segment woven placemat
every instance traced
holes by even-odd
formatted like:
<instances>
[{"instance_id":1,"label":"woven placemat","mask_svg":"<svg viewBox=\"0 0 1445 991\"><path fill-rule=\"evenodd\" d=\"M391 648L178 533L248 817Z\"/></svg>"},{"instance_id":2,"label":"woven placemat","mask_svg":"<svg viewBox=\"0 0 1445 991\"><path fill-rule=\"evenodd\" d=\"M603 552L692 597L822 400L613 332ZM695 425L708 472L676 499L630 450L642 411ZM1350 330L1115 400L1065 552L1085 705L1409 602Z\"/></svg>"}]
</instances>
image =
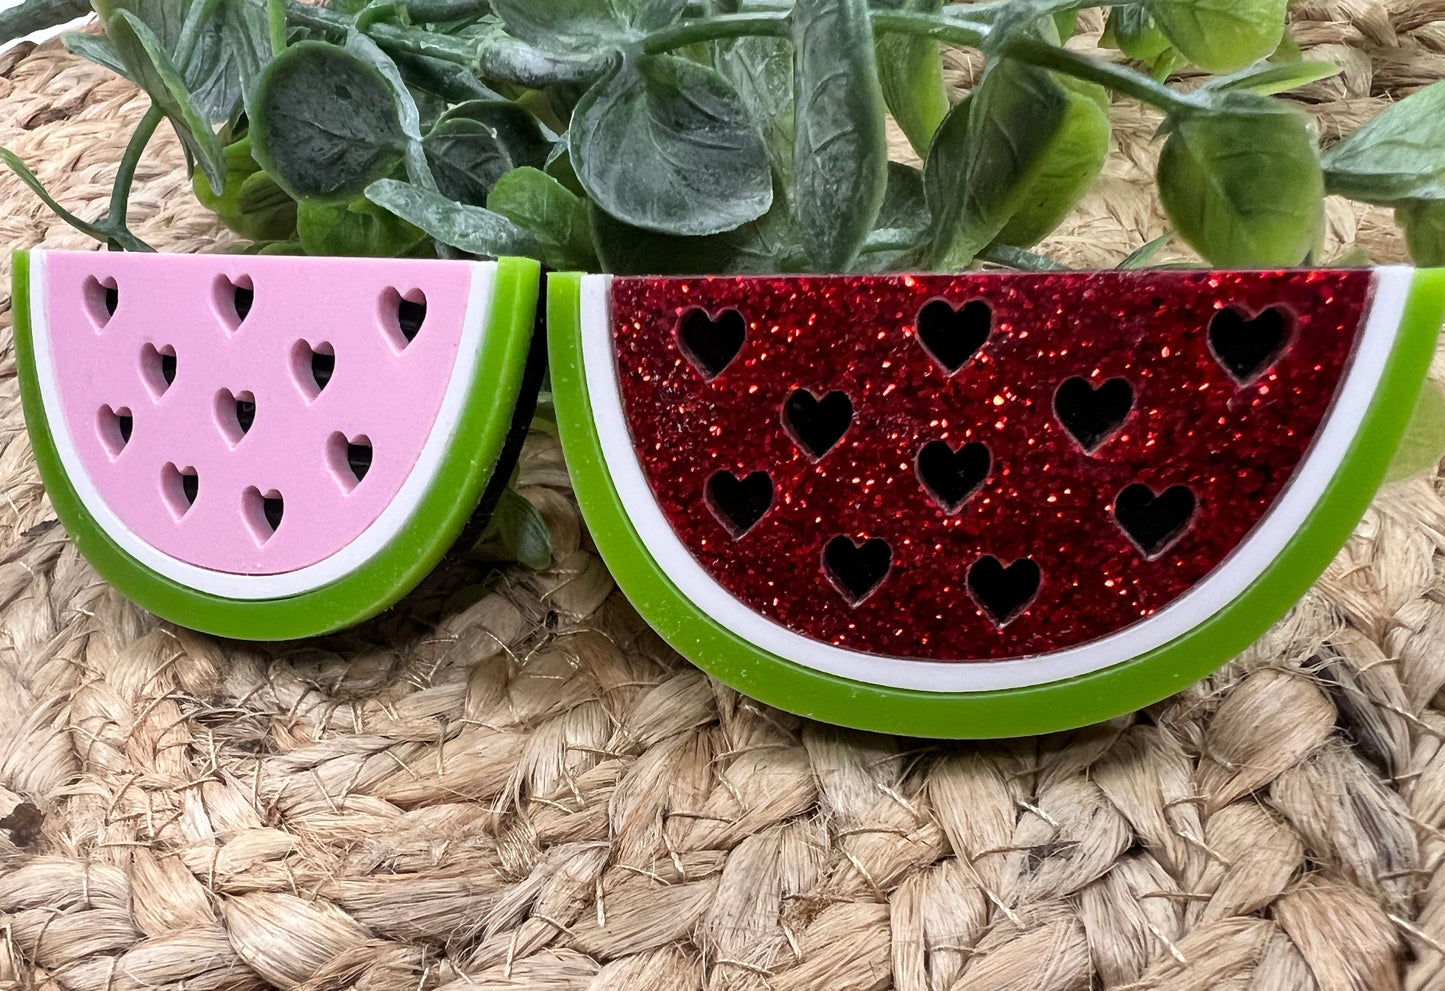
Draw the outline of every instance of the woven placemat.
<instances>
[{"instance_id":1,"label":"woven placemat","mask_svg":"<svg viewBox=\"0 0 1445 991\"><path fill-rule=\"evenodd\" d=\"M523 457L521 489L553 522L556 562L543 574L456 563L398 610L359 631L305 646L258 647L200 637L155 621L103 585L55 527L22 429L6 296L0 299L0 972L0 987L78 991L340 991L691 989L1045 991L1088 988L1445 989L1445 711L1445 506L1440 479L1414 481L1383 494L1326 576L1283 623L1224 672L1147 712L1077 733L991 745L943 745L840 731L762 707L707 679L647 633L587 546L555 442L536 435ZM18 152L73 211L93 217L108 198L111 168L146 102L127 85L51 46L0 55L0 143ZM1445 75L1445 1L1301 0L1292 10L1300 42L1347 70L1305 92L1327 136L1356 125L1402 94ZM1047 248L1073 264L1110 264L1162 227L1148 182L1154 119L1123 103L1116 106L1118 154L1083 208ZM134 211L140 235L170 251L214 250L227 242L191 197L175 139L165 134L141 167ZM86 247L9 175L0 177L0 238L6 247ZM1362 244L1376 262L1403 258L1387 213L1331 202L1329 254ZM956 56L951 70L965 79L978 65Z\"/></svg>"}]
</instances>

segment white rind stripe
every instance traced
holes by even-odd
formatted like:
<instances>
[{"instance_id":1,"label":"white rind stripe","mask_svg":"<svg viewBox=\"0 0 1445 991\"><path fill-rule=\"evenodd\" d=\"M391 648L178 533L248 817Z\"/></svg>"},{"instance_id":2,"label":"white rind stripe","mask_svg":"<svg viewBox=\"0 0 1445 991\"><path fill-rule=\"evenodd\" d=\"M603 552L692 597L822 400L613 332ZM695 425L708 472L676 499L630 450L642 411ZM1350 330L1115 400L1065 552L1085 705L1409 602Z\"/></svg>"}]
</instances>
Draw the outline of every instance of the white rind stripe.
<instances>
[{"instance_id":1,"label":"white rind stripe","mask_svg":"<svg viewBox=\"0 0 1445 991\"><path fill-rule=\"evenodd\" d=\"M58 397L45 301L45 252L32 252L29 285L33 343L38 384L51 437L68 478L95 523L127 554L154 572L191 589L232 599L252 601L293 597L327 586L352 573L383 550L406 524L416 510L441 467L473 381L487 326L497 267L495 262L474 263L463 329L456 361L435 423L412 470L393 501L359 537L332 556L302 569L278 575L239 575L204 569L161 552L131 531L108 506L85 469L72 438Z\"/></svg>"},{"instance_id":2,"label":"white rind stripe","mask_svg":"<svg viewBox=\"0 0 1445 991\"><path fill-rule=\"evenodd\" d=\"M1368 317L1341 389L1305 459L1281 496L1236 550L1200 583L1155 615L1097 641L1047 654L974 664L920 661L863 653L805 638L751 609L722 587L700 566L674 532L653 495L634 450L621 402L610 316L610 276L589 276L582 281L581 326L584 376L607 469L624 508L648 553L685 597L729 631L765 651L820 672L875 685L931 692L977 692L1028 687L1085 675L1145 654L1182 636L1239 597L1290 543L1330 485L1373 399L1394 345L1414 274L1409 268L1377 268Z\"/></svg>"}]
</instances>

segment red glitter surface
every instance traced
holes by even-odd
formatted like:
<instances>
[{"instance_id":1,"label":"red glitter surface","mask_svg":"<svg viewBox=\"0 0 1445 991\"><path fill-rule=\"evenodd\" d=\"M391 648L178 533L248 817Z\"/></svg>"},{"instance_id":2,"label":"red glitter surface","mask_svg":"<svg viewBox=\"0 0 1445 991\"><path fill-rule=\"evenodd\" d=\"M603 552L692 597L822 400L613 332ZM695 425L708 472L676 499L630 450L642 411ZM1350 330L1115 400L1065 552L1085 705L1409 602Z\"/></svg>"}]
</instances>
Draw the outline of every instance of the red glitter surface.
<instances>
[{"instance_id":1,"label":"red glitter surface","mask_svg":"<svg viewBox=\"0 0 1445 991\"><path fill-rule=\"evenodd\" d=\"M1305 455L1346 370L1370 290L1365 270L1258 273L1203 272L877 277L618 279L612 284L616 357L625 413L644 473L676 534L710 575L746 605L809 638L883 656L972 662L1035 655L1092 641L1131 625L1173 601L1219 565L1261 519ZM1233 379L1210 349L1208 330L1215 313L1230 307L1249 317L1275 306L1286 314L1288 340L1274 363L1246 386ZM1053 396L1061 383L1077 375L1095 387L1121 377L1134 389L1134 407L1120 429L1088 455L1056 419ZM1112 515L1115 496L1136 482L1159 492L1182 484L1198 503L1187 529L1151 560L1129 539ZM992 329L981 349L951 376L915 338L919 309L938 298L959 307L978 298L992 308ZM993 459L988 479L951 515L930 496L914 467L921 448L934 441L986 444ZM814 462L781 423L785 402L798 389L846 394L854 419L839 443ZM737 356L710 382L678 347L678 327L699 308L714 316L734 308L744 316L747 334ZM969 593L968 570L985 555L1005 564L1029 558L1042 572L1038 594L1002 625ZM773 504L756 524L736 538L707 505L707 481L720 471L770 474ZM887 542L892 562L885 576L855 605L825 571L824 548L838 536Z\"/></svg>"}]
</instances>

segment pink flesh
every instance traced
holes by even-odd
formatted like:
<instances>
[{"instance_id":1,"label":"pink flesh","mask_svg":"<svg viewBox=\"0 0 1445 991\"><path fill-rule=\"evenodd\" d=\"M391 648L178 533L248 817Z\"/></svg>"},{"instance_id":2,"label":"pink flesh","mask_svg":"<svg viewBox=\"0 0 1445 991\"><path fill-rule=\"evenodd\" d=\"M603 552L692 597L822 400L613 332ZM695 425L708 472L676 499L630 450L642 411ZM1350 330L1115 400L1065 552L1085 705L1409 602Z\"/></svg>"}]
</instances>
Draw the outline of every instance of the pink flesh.
<instances>
[{"instance_id":1,"label":"pink flesh","mask_svg":"<svg viewBox=\"0 0 1445 991\"><path fill-rule=\"evenodd\" d=\"M215 256L176 256L82 252L36 255L44 269L44 308L63 413L84 469L110 509L135 535L169 556L217 572L262 575L287 573L323 561L357 539L396 497L432 430L457 358L473 269L461 262ZM292 361L297 342L332 345L335 355L334 376L314 400L306 395ZM409 344L385 323L387 293L424 292L427 309L423 327ZM372 443L373 463L361 481L328 461L328 444L337 431ZM217 413L221 390L255 395L255 423L233 446ZM197 498L178 520L164 494L163 471L168 464L197 471ZM158 399L143 374L143 348L175 348L177 376ZM101 440L101 407L130 409L134 427L129 441L115 457ZM281 493L285 514L273 534L243 492ZM254 287L254 304L243 322L236 326L232 284L246 278ZM91 279L116 281L119 305L110 318Z\"/></svg>"}]
</instances>

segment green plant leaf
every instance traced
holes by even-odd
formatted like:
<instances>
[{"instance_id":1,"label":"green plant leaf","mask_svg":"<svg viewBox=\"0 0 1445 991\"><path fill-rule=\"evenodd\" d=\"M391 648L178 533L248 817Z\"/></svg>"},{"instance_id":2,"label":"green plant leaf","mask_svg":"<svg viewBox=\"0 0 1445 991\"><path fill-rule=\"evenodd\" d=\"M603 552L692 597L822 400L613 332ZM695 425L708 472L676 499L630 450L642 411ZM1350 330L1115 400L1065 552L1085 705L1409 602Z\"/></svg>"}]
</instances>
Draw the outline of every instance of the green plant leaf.
<instances>
[{"instance_id":1,"label":"green plant leaf","mask_svg":"<svg viewBox=\"0 0 1445 991\"><path fill-rule=\"evenodd\" d=\"M1328 191L1364 202L1388 205L1410 199L1445 199L1445 80L1405 97L1330 149L1323 157Z\"/></svg>"},{"instance_id":2,"label":"green plant leaf","mask_svg":"<svg viewBox=\"0 0 1445 991\"><path fill-rule=\"evenodd\" d=\"M545 49L563 52L587 51L617 45L668 25L680 17L686 5L685 0L493 0L492 6L512 34L528 43Z\"/></svg>"},{"instance_id":3,"label":"green plant leaf","mask_svg":"<svg viewBox=\"0 0 1445 991\"><path fill-rule=\"evenodd\" d=\"M430 167L440 193L454 201L480 206L486 204L488 196L499 179L514 167L513 160L493 129L476 120L464 117L442 118L425 138L424 144Z\"/></svg>"},{"instance_id":4,"label":"green plant leaf","mask_svg":"<svg viewBox=\"0 0 1445 991\"><path fill-rule=\"evenodd\" d=\"M1213 265L1256 269L1300 265L1317 245L1323 229L1323 180L1313 137L1304 114L1291 105L1276 99L1239 91L1219 94L1209 110L1192 112L1166 123L1168 136L1161 153L1157 175L1161 200L1171 224L1181 237Z\"/></svg>"},{"instance_id":5,"label":"green plant leaf","mask_svg":"<svg viewBox=\"0 0 1445 991\"><path fill-rule=\"evenodd\" d=\"M128 9L108 9L98 0L98 9L102 9L107 37L127 68L128 74L145 92L171 123L182 143L209 181L213 190L219 192L225 184L225 166L222 146L208 119L198 108L184 79L160 41L147 25Z\"/></svg>"},{"instance_id":6,"label":"green plant leaf","mask_svg":"<svg viewBox=\"0 0 1445 991\"><path fill-rule=\"evenodd\" d=\"M927 265L940 270L963 269L997 236L1024 201L1034 177L1043 170L1074 103L1085 98L1061 85L1051 73L1008 58L991 63L970 99L956 107L938 130L925 167L925 184L933 220L933 234Z\"/></svg>"},{"instance_id":7,"label":"green plant leaf","mask_svg":"<svg viewBox=\"0 0 1445 991\"><path fill-rule=\"evenodd\" d=\"M375 181L390 174L402 160L407 140L389 84L376 69L336 46L312 41L295 44L272 62L260 78L253 100L251 126L252 152L258 162L295 198L349 202Z\"/></svg>"},{"instance_id":8,"label":"green plant leaf","mask_svg":"<svg viewBox=\"0 0 1445 991\"><path fill-rule=\"evenodd\" d=\"M1111 133L1106 92L1099 86L1066 78L1056 77L1067 93L1068 105L1058 128L1018 196L1017 207L995 239L995 243L1021 248L1030 248L1049 235L1087 192L1102 169L1109 152Z\"/></svg>"},{"instance_id":9,"label":"green plant leaf","mask_svg":"<svg viewBox=\"0 0 1445 991\"><path fill-rule=\"evenodd\" d=\"M506 556L534 570L544 570L551 565L553 541L551 531L539 510L509 486L499 499L481 543L497 542L501 544Z\"/></svg>"},{"instance_id":10,"label":"green plant leaf","mask_svg":"<svg viewBox=\"0 0 1445 991\"><path fill-rule=\"evenodd\" d=\"M296 226L299 239L307 254L323 256L358 257L401 257L412 253L428 239L423 231L365 198L359 198L347 205L318 202L301 203L297 211Z\"/></svg>"},{"instance_id":11,"label":"green plant leaf","mask_svg":"<svg viewBox=\"0 0 1445 991\"><path fill-rule=\"evenodd\" d=\"M1265 58L1275 51L1283 37L1287 0L1149 0L1148 9L1158 27L1174 46L1194 64L1211 72L1233 72Z\"/></svg>"},{"instance_id":12,"label":"green plant leaf","mask_svg":"<svg viewBox=\"0 0 1445 991\"><path fill-rule=\"evenodd\" d=\"M438 241L472 255L491 257L513 255L540 258L541 248L529 234L511 221L485 208L456 203L436 192L394 179L381 179L366 188L366 198L419 228Z\"/></svg>"},{"instance_id":13,"label":"green plant leaf","mask_svg":"<svg viewBox=\"0 0 1445 991\"><path fill-rule=\"evenodd\" d=\"M1117 48L1130 58L1143 62L1152 63L1172 47L1169 40L1155 24L1146 5L1139 3L1127 3L1110 8L1102 43Z\"/></svg>"},{"instance_id":14,"label":"green plant leaf","mask_svg":"<svg viewBox=\"0 0 1445 991\"><path fill-rule=\"evenodd\" d=\"M0 12L0 43L6 43L31 33L64 24L91 12L89 0L24 0L24 2Z\"/></svg>"},{"instance_id":15,"label":"green plant leaf","mask_svg":"<svg viewBox=\"0 0 1445 991\"><path fill-rule=\"evenodd\" d=\"M699 237L680 237L643 231L610 217L593 204L589 212L596 251L604 271L624 275L687 274L770 274L800 270L807 264L791 216L780 199L765 216L724 233Z\"/></svg>"},{"instance_id":16,"label":"green plant leaf","mask_svg":"<svg viewBox=\"0 0 1445 991\"><path fill-rule=\"evenodd\" d=\"M1388 468L1384 482L1390 484L1407 480L1435 470L1445 456L1445 396L1439 384L1432 380L1427 380L1420 394L1414 411L1403 438Z\"/></svg>"},{"instance_id":17,"label":"green plant leaf","mask_svg":"<svg viewBox=\"0 0 1445 991\"><path fill-rule=\"evenodd\" d=\"M531 235L541 248L541 259L545 266L558 270L595 270L597 259L593 248L591 228L585 201L563 187L561 183L536 168L522 167L507 173L496 183L487 202L487 208L511 221Z\"/></svg>"},{"instance_id":18,"label":"green plant leaf","mask_svg":"<svg viewBox=\"0 0 1445 991\"><path fill-rule=\"evenodd\" d=\"M1005 243L994 243L983 249L977 257L981 260L1019 271L1032 272L1061 272L1070 270L1067 266L1047 256Z\"/></svg>"},{"instance_id":19,"label":"green plant leaf","mask_svg":"<svg viewBox=\"0 0 1445 991\"><path fill-rule=\"evenodd\" d=\"M407 174L412 183L425 188L434 189L436 184L430 170L421 134L419 109L398 68L388 55L369 37L359 32L354 31L348 34L345 47L347 52L373 68L382 78L390 89L405 141L403 147Z\"/></svg>"},{"instance_id":20,"label":"green plant leaf","mask_svg":"<svg viewBox=\"0 0 1445 991\"><path fill-rule=\"evenodd\" d=\"M784 190L792 188L795 121L793 51L790 43L782 39L770 37L745 37L716 42L714 48L714 67L735 89L748 118L760 129L772 169L781 179Z\"/></svg>"},{"instance_id":21,"label":"green plant leaf","mask_svg":"<svg viewBox=\"0 0 1445 991\"><path fill-rule=\"evenodd\" d=\"M1398 204L1395 213L1396 221L1403 229L1411 257L1417 265L1424 267L1445 267L1445 200L1414 200Z\"/></svg>"},{"instance_id":22,"label":"green plant leaf","mask_svg":"<svg viewBox=\"0 0 1445 991\"><path fill-rule=\"evenodd\" d=\"M94 35L79 31L70 31L60 36L62 42L68 50L125 78L130 79L129 71L114 48L104 36Z\"/></svg>"},{"instance_id":23,"label":"green plant leaf","mask_svg":"<svg viewBox=\"0 0 1445 991\"><path fill-rule=\"evenodd\" d=\"M822 271L845 272L858 253L879 212L886 190L888 156L884 99L880 85L867 0L795 0L791 21L795 55L795 137L791 207L809 257Z\"/></svg>"},{"instance_id":24,"label":"green plant leaf","mask_svg":"<svg viewBox=\"0 0 1445 991\"><path fill-rule=\"evenodd\" d=\"M950 108L947 89L943 76L941 50L938 42L932 39L900 33L880 33L877 39L878 74L887 106L919 156L926 155L932 136ZM936 14L942 9L943 0L900 0L896 9L913 12Z\"/></svg>"},{"instance_id":25,"label":"green plant leaf","mask_svg":"<svg viewBox=\"0 0 1445 991\"><path fill-rule=\"evenodd\" d=\"M765 214L772 202L772 186L765 149L731 86L714 70L678 56L628 58L587 92L573 114L569 136L570 161L585 191L605 212L637 228L695 237L729 230Z\"/></svg>"},{"instance_id":26,"label":"green plant leaf","mask_svg":"<svg viewBox=\"0 0 1445 991\"><path fill-rule=\"evenodd\" d=\"M226 226L248 238L260 241L288 240L296 234L297 205L255 161L250 152L250 138L246 136L226 146L224 154L227 166L226 180L222 192L217 196L198 172L193 178L193 191L202 204L213 211Z\"/></svg>"},{"instance_id":27,"label":"green plant leaf","mask_svg":"<svg viewBox=\"0 0 1445 991\"><path fill-rule=\"evenodd\" d=\"M1266 96L1289 91L1319 80L1338 75L1341 71L1340 67L1331 63L1301 60L1289 62L1260 64L1229 75L1212 79L1201 88L1207 91L1243 90Z\"/></svg>"},{"instance_id":28,"label":"green plant leaf","mask_svg":"<svg viewBox=\"0 0 1445 991\"><path fill-rule=\"evenodd\" d=\"M509 85L536 88L569 84L583 85L590 84L608 71L611 64L610 50L601 54L593 47L586 47L579 52L548 52L533 46L509 33L501 21L494 17L487 17L459 32L458 37L467 40L473 47L475 63L482 78L498 86ZM450 56L450 49L444 53L438 50L437 57L445 59Z\"/></svg>"},{"instance_id":29,"label":"green plant leaf","mask_svg":"<svg viewBox=\"0 0 1445 991\"><path fill-rule=\"evenodd\" d=\"M854 267L859 272L886 272L903 270L910 267L916 253L926 238L930 219L922 171L897 162L888 162L887 191L873 231L869 235Z\"/></svg>"},{"instance_id":30,"label":"green plant leaf","mask_svg":"<svg viewBox=\"0 0 1445 991\"><path fill-rule=\"evenodd\" d=\"M1125 257L1116 267L1121 270L1135 270L1147 268L1157 255L1176 241L1176 235L1170 230L1165 233L1145 243Z\"/></svg>"}]
</instances>

